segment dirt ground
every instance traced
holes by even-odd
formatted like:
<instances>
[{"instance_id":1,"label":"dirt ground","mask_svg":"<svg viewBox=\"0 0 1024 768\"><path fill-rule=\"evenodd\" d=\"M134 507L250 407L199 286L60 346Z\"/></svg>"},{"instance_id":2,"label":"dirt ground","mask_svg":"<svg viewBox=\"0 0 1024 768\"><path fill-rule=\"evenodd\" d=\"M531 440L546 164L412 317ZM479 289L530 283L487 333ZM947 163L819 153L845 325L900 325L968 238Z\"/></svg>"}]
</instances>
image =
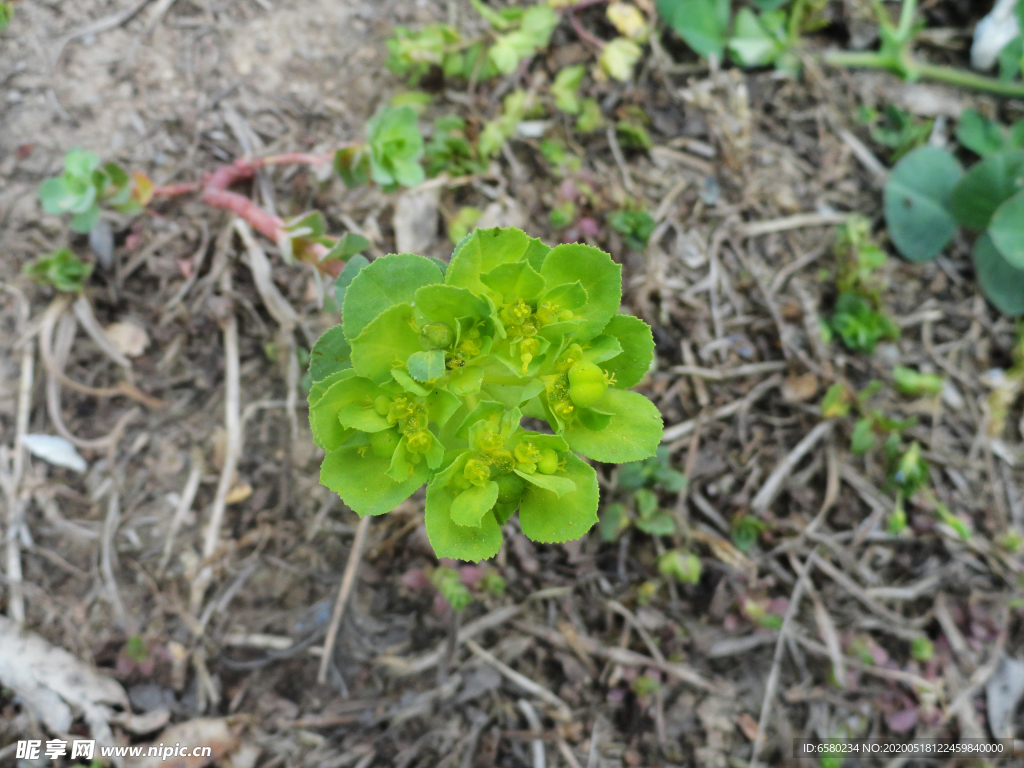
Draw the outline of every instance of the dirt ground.
<instances>
[{"instance_id":1,"label":"dirt ground","mask_svg":"<svg viewBox=\"0 0 1024 768\"><path fill-rule=\"evenodd\" d=\"M608 90L606 108L640 104L650 117L655 149L618 158L600 133L585 145L586 170L614 197L632 193L654 211L658 227L645 254L630 253L615 235L600 243L625 265L625 307L654 326L658 367L640 387L664 414L672 465L690 478L687 490L661 502L685 527L705 570L698 585L667 584L655 567L664 542L634 529L608 543L595 530L578 542L539 547L511 528L496 562L461 574L471 584L490 571L506 579L504 595L477 593L454 644L452 612L423 581L435 561L422 526L422 492L372 525L326 684L316 682L323 636L359 518L317 482L319 462L288 367L290 344L226 215L187 199L156 204L144 217L110 217L115 247L89 283L88 298L100 326L126 322L147 338L129 374L145 398L98 397L60 385L34 351L29 433L56 432L45 389L52 385L65 429L82 439L115 439L80 451L90 466L81 474L30 458L3 525L24 569L15 581L5 552L0 607L10 618L14 593L25 603L25 627L122 684L134 715L153 717L150 726L115 718L113 735L123 743L193 741L215 745L217 764L236 766L538 766L537 748L552 766L747 766L766 694L772 703L763 763L787 765L791 739L855 732L980 736L990 727L985 685L999 663L1024 645L1018 596L1024 561L994 543L1010 525L1024 528L1024 468L1019 407L1012 403L1004 433L990 438L989 369L1008 368L1017 330L978 293L965 241L928 265L889 259L886 301L903 335L865 357L825 344L818 329L833 300L834 226L850 210L880 221L880 175L864 162L865 136L851 118L857 105L895 102L944 126L966 106L997 103L950 89L810 67L801 80L667 63L651 57L633 83ZM92 1L19 0L16 21L0 40L0 443L14 446L25 345L45 331L67 340L63 374L90 387L113 387L126 376L83 330L53 329L55 294L19 277L22 263L65 244L90 254L89 243L39 207L38 184L60 171L65 151L82 146L162 184L192 180L239 156L295 150L324 151L361 137L366 121L402 84L383 65L392 28L438 20L474 24L469 3L250 0ZM965 542L923 508L909 511L911 536L889 536L883 522L895 504L878 459L849 453L850 420L824 426L817 403L831 382L889 378L893 361L946 375L943 397L926 401L883 395L879 407L894 418L917 416L908 433L924 447L937 497L976 530ZM355 189L293 169L260 176L254 198L284 217L317 208L332 222L368 236L374 256L397 250L395 211L417 210L409 194ZM493 224L517 225L552 243L551 186L522 143L512 142L493 185L441 192L441 212L469 203L486 207ZM225 457L226 327L237 326L243 446L215 553L204 558L204 537ZM298 314L297 345L307 347L339 317L319 310L308 271L285 265L268 242L274 286ZM0 687L0 761L13 761L13 741L48 736L24 702ZM753 511L769 528L746 553L732 545L731 522ZM415 242L427 256L451 253L434 208ZM795 592L803 596L781 643L778 626L757 624L756 607L784 617ZM602 466L603 503L628 499L612 466ZM835 682L835 658L856 641L864 651ZM909 642L925 634L935 643L931 661L913 660ZM758 492L794 457L767 506ZM484 658L487 654L534 684L529 690ZM998 108L1019 118L1024 106L1010 101Z\"/></svg>"}]
</instances>

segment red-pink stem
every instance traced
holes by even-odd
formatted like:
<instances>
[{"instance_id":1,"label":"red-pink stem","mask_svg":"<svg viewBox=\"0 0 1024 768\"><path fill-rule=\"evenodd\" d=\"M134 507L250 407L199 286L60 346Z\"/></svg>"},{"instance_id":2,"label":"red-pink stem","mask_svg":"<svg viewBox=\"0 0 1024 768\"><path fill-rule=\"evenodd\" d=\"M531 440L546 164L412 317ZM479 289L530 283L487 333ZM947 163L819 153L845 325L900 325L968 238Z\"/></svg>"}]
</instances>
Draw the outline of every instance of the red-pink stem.
<instances>
[{"instance_id":1,"label":"red-pink stem","mask_svg":"<svg viewBox=\"0 0 1024 768\"><path fill-rule=\"evenodd\" d=\"M599 50L603 50L606 43L595 35L584 28L575 14L571 13L569 15L570 22L577 35L583 40L593 45Z\"/></svg>"},{"instance_id":2,"label":"red-pink stem","mask_svg":"<svg viewBox=\"0 0 1024 768\"><path fill-rule=\"evenodd\" d=\"M284 222L281 218L265 211L248 198L226 189L234 183L251 178L258 169L271 165L302 164L314 166L322 165L333 161L334 152L321 155L297 152L291 152L260 158L240 158L205 176L202 184L190 183L172 184L154 188L152 197L172 197L202 190L202 201L214 208L231 211L246 221L257 231L277 244L285 234ZM344 266L342 262L332 261L316 265L322 272L336 277ZM309 245L309 251L320 261L329 251L329 247L318 243Z\"/></svg>"}]
</instances>

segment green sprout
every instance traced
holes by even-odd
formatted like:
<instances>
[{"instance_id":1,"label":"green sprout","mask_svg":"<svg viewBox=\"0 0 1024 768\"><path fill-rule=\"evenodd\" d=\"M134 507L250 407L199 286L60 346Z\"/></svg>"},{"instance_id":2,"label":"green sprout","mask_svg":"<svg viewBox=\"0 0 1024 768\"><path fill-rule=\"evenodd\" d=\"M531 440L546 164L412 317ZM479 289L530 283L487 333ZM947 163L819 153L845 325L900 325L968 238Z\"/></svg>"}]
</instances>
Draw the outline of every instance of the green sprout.
<instances>
[{"instance_id":1,"label":"green sprout","mask_svg":"<svg viewBox=\"0 0 1024 768\"><path fill-rule=\"evenodd\" d=\"M655 223L650 214L642 210L621 209L613 212L607 216L606 221L612 228L623 236L626 244L630 249L642 252L647 246L649 240L655 229Z\"/></svg>"},{"instance_id":2,"label":"green sprout","mask_svg":"<svg viewBox=\"0 0 1024 768\"><path fill-rule=\"evenodd\" d=\"M549 543L579 538L597 522L598 488L595 471L576 454L609 463L634 462L654 456L663 431L658 409L642 395L626 391L645 377L655 349L650 328L636 317L617 314L621 299L621 268L599 249L575 243L550 248L517 229L476 230L459 243L444 274L434 261L411 254L385 255L359 271L344 294L343 324L325 333L310 354L318 364L309 395L311 427L315 441L325 451L320 480L361 516L386 513L426 483L426 531L437 556L476 561L494 556L502 544L501 526L518 510L521 531L533 541ZM551 434L522 429L523 416L546 422Z\"/></svg>"},{"instance_id":3,"label":"green sprout","mask_svg":"<svg viewBox=\"0 0 1024 768\"><path fill-rule=\"evenodd\" d=\"M870 135L873 141L891 150L890 162L895 162L912 150L924 144L930 135L934 124L934 120L923 120L892 104L887 104L881 113L869 107L862 107L859 115L861 122L871 126Z\"/></svg>"},{"instance_id":4,"label":"green sprout","mask_svg":"<svg viewBox=\"0 0 1024 768\"><path fill-rule=\"evenodd\" d=\"M765 523L755 517L748 515L744 515L737 518L734 522L732 528L732 540L734 545L742 552L747 552L753 547L760 535L766 528Z\"/></svg>"},{"instance_id":5,"label":"green sprout","mask_svg":"<svg viewBox=\"0 0 1024 768\"><path fill-rule=\"evenodd\" d=\"M424 156L427 176L434 177L446 170L450 176L460 176L481 173L487 170L487 163L479 157L478 151L468 138L465 129L465 121L460 117L451 114L435 121L431 139L424 148Z\"/></svg>"},{"instance_id":6,"label":"green sprout","mask_svg":"<svg viewBox=\"0 0 1024 768\"><path fill-rule=\"evenodd\" d=\"M460 574L456 569L445 567L439 567L432 572L430 578L433 584L456 612L461 612L472 602L473 598L469 588L462 583Z\"/></svg>"},{"instance_id":7,"label":"green sprout","mask_svg":"<svg viewBox=\"0 0 1024 768\"><path fill-rule=\"evenodd\" d=\"M893 340L899 337L899 329L892 320L873 307L869 300L855 293L841 293L836 303L834 313L829 322L831 328L839 337L845 346L852 351L869 354L874 351L876 344L883 339Z\"/></svg>"},{"instance_id":8,"label":"green sprout","mask_svg":"<svg viewBox=\"0 0 1024 768\"><path fill-rule=\"evenodd\" d=\"M578 94L585 72L584 65L575 65L564 68L558 72L550 88L551 93L555 101L555 105L558 110L567 114L578 115L584 107Z\"/></svg>"},{"instance_id":9,"label":"green sprout","mask_svg":"<svg viewBox=\"0 0 1024 768\"><path fill-rule=\"evenodd\" d=\"M700 581L702 570L702 564L700 558L693 554L682 550L674 549L664 552L658 559L658 569L663 575L673 577L682 584L696 584Z\"/></svg>"},{"instance_id":10,"label":"green sprout","mask_svg":"<svg viewBox=\"0 0 1024 768\"><path fill-rule=\"evenodd\" d=\"M72 149L65 156L65 169L62 175L45 180L40 187L39 196L45 211L50 214L73 214L71 228L76 232L89 233L100 219L101 205L110 207L122 213L135 213L148 202L152 187L151 182L140 173L132 180L120 166L110 162L100 167L99 155L91 151Z\"/></svg>"},{"instance_id":11,"label":"green sprout","mask_svg":"<svg viewBox=\"0 0 1024 768\"><path fill-rule=\"evenodd\" d=\"M80 293L84 288L84 284L92 272L93 265L82 261L79 257L67 248L62 248L47 256L41 257L23 267L23 274L42 284L48 284L60 291L72 293Z\"/></svg>"},{"instance_id":12,"label":"green sprout","mask_svg":"<svg viewBox=\"0 0 1024 768\"><path fill-rule=\"evenodd\" d=\"M927 662L934 656L934 647L930 639L922 635L914 638L911 642L911 655L916 661Z\"/></svg>"}]
</instances>

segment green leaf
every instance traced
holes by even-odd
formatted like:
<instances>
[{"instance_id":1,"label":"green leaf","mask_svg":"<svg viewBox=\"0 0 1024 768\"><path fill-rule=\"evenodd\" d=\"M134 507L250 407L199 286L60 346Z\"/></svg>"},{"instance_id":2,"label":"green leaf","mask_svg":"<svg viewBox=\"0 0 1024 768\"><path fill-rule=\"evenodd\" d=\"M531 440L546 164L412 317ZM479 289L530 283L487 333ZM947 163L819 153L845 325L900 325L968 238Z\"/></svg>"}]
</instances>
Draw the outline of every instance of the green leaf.
<instances>
[{"instance_id":1,"label":"green leaf","mask_svg":"<svg viewBox=\"0 0 1024 768\"><path fill-rule=\"evenodd\" d=\"M386 474L392 460L375 456L366 446L349 446L327 453L321 466L320 482L339 495L346 504L361 516L383 514L390 511L407 498L426 482L430 473L425 461L416 465L408 479L400 483L396 482Z\"/></svg>"},{"instance_id":2,"label":"green leaf","mask_svg":"<svg viewBox=\"0 0 1024 768\"><path fill-rule=\"evenodd\" d=\"M316 406L317 410L325 405L337 408L337 419L343 426L357 429L364 432L372 433L392 428L392 424L375 410L374 402L377 397L385 393L378 385L363 377L354 376L345 379L332 386Z\"/></svg>"},{"instance_id":3,"label":"green leaf","mask_svg":"<svg viewBox=\"0 0 1024 768\"><path fill-rule=\"evenodd\" d=\"M405 391L418 396L425 396L430 393L430 389L421 385L404 370L400 368L394 368L391 372L393 378Z\"/></svg>"},{"instance_id":4,"label":"green leaf","mask_svg":"<svg viewBox=\"0 0 1024 768\"><path fill-rule=\"evenodd\" d=\"M576 65L563 68L558 73L550 88L557 109L568 114L579 114L582 110L582 104L578 94L579 89L586 70L583 65Z\"/></svg>"},{"instance_id":5,"label":"green leaf","mask_svg":"<svg viewBox=\"0 0 1024 768\"><path fill-rule=\"evenodd\" d=\"M643 50L635 41L620 36L606 43L602 49L598 59L599 66L607 75L621 82L627 82L632 78L634 67L641 57Z\"/></svg>"},{"instance_id":6,"label":"green leaf","mask_svg":"<svg viewBox=\"0 0 1024 768\"><path fill-rule=\"evenodd\" d=\"M616 540L619 536L630 524L630 520L627 514L625 506L620 503L611 503L605 510L600 520L600 535L602 540L608 542Z\"/></svg>"},{"instance_id":7,"label":"green leaf","mask_svg":"<svg viewBox=\"0 0 1024 768\"><path fill-rule=\"evenodd\" d=\"M418 127L416 111L408 106L394 108L388 106L367 123L370 170L370 174L375 182L385 187L400 184L407 187L413 187L423 182L425 174L419 162L424 153L424 141Z\"/></svg>"},{"instance_id":8,"label":"green leaf","mask_svg":"<svg viewBox=\"0 0 1024 768\"><path fill-rule=\"evenodd\" d=\"M867 452L875 443L875 437L872 420L867 418L859 418L856 423L851 438L851 444L850 449L853 454L857 455L861 455Z\"/></svg>"},{"instance_id":9,"label":"green leaf","mask_svg":"<svg viewBox=\"0 0 1024 768\"><path fill-rule=\"evenodd\" d=\"M945 380L942 376L935 374L922 373L910 368L896 365L893 370L893 377L896 387L901 393L913 396L937 396L942 390Z\"/></svg>"},{"instance_id":10,"label":"green leaf","mask_svg":"<svg viewBox=\"0 0 1024 768\"><path fill-rule=\"evenodd\" d=\"M486 512L480 520L479 527L458 525L452 519L451 508L455 499L450 490L440 481L443 476L439 475L427 488L425 514L425 525L428 539L436 555L440 558L445 557L476 562L492 557L499 551L502 541L501 530L494 517L493 512Z\"/></svg>"},{"instance_id":11,"label":"green leaf","mask_svg":"<svg viewBox=\"0 0 1024 768\"><path fill-rule=\"evenodd\" d=\"M417 290L423 286L442 282L442 276L437 266L428 259L414 254L391 254L375 260L357 274L346 291L343 314L343 323L346 337L351 341L355 339L372 320L393 305L413 302Z\"/></svg>"},{"instance_id":12,"label":"green leaf","mask_svg":"<svg viewBox=\"0 0 1024 768\"><path fill-rule=\"evenodd\" d=\"M473 294L470 290L450 285L436 284L422 287L414 295L414 305L417 311L430 321L444 323L454 330L461 318L485 319L491 315L491 307L486 300Z\"/></svg>"},{"instance_id":13,"label":"green leaf","mask_svg":"<svg viewBox=\"0 0 1024 768\"><path fill-rule=\"evenodd\" d=\"M622 463L640 460L654 455L663 433L662 419L655 405L647 398L637 393L609 388L601 400L594 405L596 409L612 414L610 424L602 431L592 431L575 422L568 424L565 429L564 436L570 448L594 460L611 463Z\"/></svg>"},{"instance_id":14,"label":"green leaf","mask_svg":"<svg viewBox=\"0 0 1024 768\"><path fill-rule=\"evenodd\" d=\"M546 475L540 472L536 472L532 474L525 473L515 468L514 473L530 484L550 492L559 498L571 492L575 489L575 484L573 480L567 477L563 477L556 475Z\"/></svg>"},{"instance_id":15,"label":"green leaf","mask_svg":"<svg viewBox=\"0 0 1024 768\"><path fill-rule=\"evenodd\" d=\"M357 373L370 379L379 384L392 379L392 369L403 367L411 354L422 350L418 335L413 326L414 313L410 304L399 304L389 308L371 321L352 342L352 363Z\"/></svg>"},{"instance_id":16,"label":"green leaf","mask_svg":"<svg viewBox=\"0 0 1024 768\"><path fill-rule=\"evenodd\" d=\"M567 453L565 477L574 483L574 489L560 496L553 492L534 485L528 486L522 498L520 509L520 523L523 533L531 540L542 543L558 543L580 538L598 521L597 510L599 493L596 473L593 468L573 454Z\"/></svg>"},{"instance_id":17,"label":"green leaf","mask_svg":"<svg viewBox=\"0 0 1024 768\"><path fill-rule=\"evenodd\" d=\"M536 298L545 287L545 279L525 261L500 264L489 272L481 276L481 280L484 284L506 297L518 297L528 300Z\"/></svg>"},{"instance_id":18,"label":"green leaf","mask_svg":"<svg viewBox=\"0 0 1024 768\"><path fill-rule=\"evenodd\" d=\"M894 168L884 188L884 211L890 237L901 254L910 261L927 261L937 256L953 237L958 225L949 210L950 195L961 176L961 168L949 152L926 145L907 154Z\"/></svg>"},{"instance_id":19,"label":"green leaf","mask_svg":"<svg viewBox=\"0 0 1024 768\"><path fill-rule=\"evenodd\" d=\"M773 63L785 49L785 43L777 35L778 26L775 22L775 14L766 14L759 18L750 8L742 8L736 15L733 37L729 41L728 46L731 56L743 67L758 67Z\"/></svg>"},{"instance_id":20,"label":"green leaf","mask_svg":"<svg viewBox=\"0 0 1024 768\"><path fill-rule=\"evenodd\" d=\"M646 248L650 237L653 233L655 228L655 223L652 217L645 211L622 209L608 215L606 221L614 229L624 236L627 245L633 250L642 251Z\"/></svg>"},{"instance_id":21,"label":"green leaf","mask_svg":"<svg viewBox=\"0 0 1024 768\"><path fill-rule=\"evenodd\" d=\"M588 362L599 363L617 357L623 352L623 348L619 340L616 336L602 332L602 334L596 337L589 342L584 350L583 359Z\"/></svg>"},{"instance_id":22,"label":"green leaf","mask_svg":"<svg viewBox=\"0 0 1024 768\"><path fill-rule=\"evenodd\" d=\"M592 246L576 244L564 244L555 247L547 254L540 271L548 285L556 286L579 281L587 294L587 303L575 312L583 318L577 338L578 342L586 341L599 334L617 312L621 301L621 266L612 261L610 255Z\"/></svg>"},{"instance_id":23,"label":"green leaf","mask_svg":"<svg viewBox=\"0 0 1024 768\"><path fill-rule=\"evenodd\" d=\"M969 108L964 110L960 117L956 132L957 139L961 145L983 157L987 157L996 153L1003 149L1005 142L1004 134L999 124L986 118L973 108Z\"/></svg>"},{"instance_id":24,"label":"green leaf","mask_svg":"<svg viewBox=\"0 0 1024 768\"><path fill-rule=\"evenodd\" d=\"M638 318L629 315L617 314L609 322L602 332L618 339L623 351L618 355L600 364L603 369L615 376L614 386L623 389L632 387L639 383L647 373L653 359L655 345L651 327Z\"/></svg>"},{"instance_id":25,"label":"green leaf","mask_svg":"<svg viewBox=\"0 0 1024 768\"><path fill-rule=\"evenodd\" d=\"M1014 267L1001 255L992 242L990 237L987 233L980 236L975 243L973 251L973 260L978 281L986 297L997 309L1009 316L1018 316L1024 314L1024 270Z\"/></svg>"},{"instance_id":26,"label":"green leaf","mask_svg":"<svg viewBox=\"0 0 1024 768\"><path fill-rule=\"evenodd\" d=\"M71 229L79 233L86 234L92 231L100 219L100 210L99 205L94 203L92 206L83 212L76 214L72 219L70 225Z\"/></svg>"},{"instance_id":27,"label":"green leaf","mask_svg":"<svg viewBox=\"0 0 1024 768\"><path fill-rule=\"evenodd\" d=\"M81 292L84 288L84 284L92 272L94 265L82 261L77 255L67 248L62 248L47 256L41 257L23 266L22 272L32 279L43 284L50 284L58 290L66 292Z\"/></svg>"},{"instance_id":28,"label":"green leaf","mask_svg":"<svg viewBox=\"0 0 1024 768\"><path fill-rule=\"evenodd\" d=\"M342 326L338 325L330 329L320 336L314 345L310 353L309 373L313 382L318 382L338 371L351 367L351 347L346 339Z\"/></svg>"},{"instance_id":29,"label":"green leaf","mask_svg":"<svg viewBox=\"0 0 1024 768\"><path fill-rule=\"evenodd\" d=\"M441 377L445 372L445 359L443 350L435 349L434 350L422 351L414 353L408 358L407 365L408 370L413 379L420 382L431 382Z\"/></svg>"},{"instance_id":30,"label":"green leaf","mask_svg":"<svg viewBox=\"0 0 1024 768\"><path fill-rule=\"evenodd\" d=\"M337 371L318 381L314 382L310 379L309 382L310 387L307 396L307 403L310 407L314 406L332 385L336 382L344 378L355 375L355 372L350 368Z\"/></svg>"},{"instance_id":31,"label":"green leaf","mask_svg":"<svg viewBox=\"0 0 1024 768\"><path fill-rule=\"evenodd\" d=\"M369 241L364 236L349 232L344 237L337 240L325 256L321 259L321 263L335 260L346 261L370 247Z\"/></svg>"},{"instance_id":32,"label":"green leaf","mask_svg":"<svg viewBox=\"0 0 1024 768\"><path fill-rule=\"evenodd\" d=\"M533 56L540 50L548 46L552 33L560 20L558 14L547 5L532 5L524 12L519 29L497 37L495 43L489 51L489 57L499 72L509 74L514 72L523 58Z\"/></svg>"},{"instance_id":33,"label":"green leaf","mask_svg":"<svg viewBox=\"0 0 1024 768\"><path fill-rule=\"evenodd\" d=\"M1024 268L1024 189L1002 203L993 215L987 233L991 238L993 244L1011 266L1019 269Z\"/></svg>"},{"instance_id":34,"label":"green leaf","mask_svg":"<svg viewBox=\"0 0 1024 768\"><path fill-rule=\"evenodd\" d=\"M649 517L657 511L660 505L659 497L651 490L647 488L640 488L635 491L634 497L636 501L637 511L642 518Z\"/></svg>"},{"instance_id":35,"label":"green leaf","mask_svg":"<svg viewBox=\"0 0 1024 768\"><path fill-rule=\"evenodd\" d=\"M333 291L335 307L339 311L343 306L347 290L351 283L358 273L370 263L366 258L360 255L356 255L348 260L341 272L335 280L333 284Z\"/></svg>"},{"instance_id":36,"label":"green leaf","mask_svg":"<svg viewBox=\"0 0 1024 768\"><path fill-rule=\"evenodd\" d=\"M550 249L538 240L515 228L476 229L455 247L445 278L445 284L467 288L476 293L484 294L488 293L488 286L482 282L481 276L491 271L501 264L527 260L536 270L538 265L533 262L539 253L541 259Z\"/></svg>"},{"instance_id":37,"label":"green leaf","mask_svg":"<svg viewBox=\"0 0 1024 768\"><path fill-rule=\"evenodd\" d=\"M72 176L85 177L89 177L93 172L99 168L100 162L99 156L94 152L89 150L73 149L66 153L65 158L65 171Z\"/></svg>"},{"instance_id":38,"label":"green leaf","mask_svg":"<svg viewBox=\"0 0 1024 768\"><path fill-rule=\"evenodd\" d=\"M490 481L481 486L473 485L459 493L453 500L450 511L452 521L458 525L465 526L480 527L484 515L492 509L497 500L499 488L497 482Z\"/></svg>"},{"instance_id":39,"label":"green leaf","mask_svg":"<svg viewBox=\"0 0 1024 768\"><path fill-rule=\"evenodd\" d=\"M649 517L640 519L635 522L636 527L643 532L653 536L669 536L675 534L675 522L671 515L663 512L659 512Z\"/></svg>"},{"instance_id":40,"label":"green leaf","mask_svg":"<svg viewBox=\"0 0 1024 768\"><path fill-rule=\"evenodd\" d=\"M1024 150L999 152L974 165L952 191L950 198L950 210L961 225L980 232L987 229L994 214L1001 204L1024 188Z\"/></svg>"},{"instance_id":41,"label":"green leaf","mask_svg":"<svg viewBox=\"0 0 1024 768\"><path fill-rule=\"evenodd\" d=\"M713 55L721 61L730 14L730 0L658 0L657 5L658 10L667 23L696 53L705 58Z\"/></svg>"},{"instance_id":42,"label":"green leaf","mask_svg":"<svg viewBox=\"0 0 1024 768\"><path fill-rule=\"evenodd\" d=\"M335 380L311 406L309 412L309 421L314 441L320 447L326 451L332 451L340 448L351 435L353 430L340 423L339 416L341 409L352 402L351 395L352 390L345 386L353 379L350 375Z\"/></svg>"}]
</instances>

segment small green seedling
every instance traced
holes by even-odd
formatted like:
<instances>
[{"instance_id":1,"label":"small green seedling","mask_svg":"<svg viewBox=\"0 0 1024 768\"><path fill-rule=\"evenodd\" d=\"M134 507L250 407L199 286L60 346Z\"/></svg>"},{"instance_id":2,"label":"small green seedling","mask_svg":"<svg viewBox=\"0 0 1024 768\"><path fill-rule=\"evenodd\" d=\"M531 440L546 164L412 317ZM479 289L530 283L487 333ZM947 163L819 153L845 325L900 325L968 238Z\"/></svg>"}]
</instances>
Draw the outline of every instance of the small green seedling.
<instances>
[{"instance_id":1,"label":"small green seedling","mask_svg":"<svg viewBox=\"0 0 1024 768\"><path fill-rule=\"evenodd\" d=\"M835 310L829 322L832 331L837 334L845 346L852 351L868 354L873 352L878 342L884 340L893 340L899 338L899 329L892 320L883 314L865 297L852 293L842 293L836 301Z\"/></svg>"},{"instance_id":2,"label":"small green seedling","mask_svg":"<svg viewBox=\"0 0 1024 768\"><path fill-rule=\"evenodd\" d=\"M936 374L918 372L913 369L902 366L895 366L893 370L894 383L898 391L907 395L920 397L929 396L934 397L940 394L945 383L944 377Z\"/></svg>"},{"instance_id":3,"label":"small green seedling","mask_svg":"<svg viewBox=\"0 0 1024 768\"><path fill-rule=\"evenodd\" d=\"M62 248L47 256L41 257L23 267L23 274L40 283L51 285L59 291L78 293L84 289L84 284L93 270L93 265L82 261L79 257L67 248Z\"/></svg>"},{"instance_id":4,"label":"small green seedling","mask_svg":"<svg viewBox=\"0 0 1024 768\"><path fill-rule=\"evenodd\" d=\"M434 569L430 576L431 582L454 610L461 613L474 599L468 587L462 583L461 574L455 569L442 566Z\"/></svg>"},{"instance_id":5,"label":"small green seedling","mask_svg":"<svg viewBox=\"0 0 1024 768\"><path fill-rule=\"evenodd\" d=\"M617 314L621 298L621 268L599 249L575 243L550 247L512 228L477 230L459 243L444 273L434 261L411 254L388 255L359 271L345 293L342 324L324 334L311 352L310 423L316 443L326 451L320 479L361 516L386 513L426 483L426 531L437 556L476 561L493 556L502 544L501 526L518 510L522 533L536 542L561 542L580 537L597 522L598 487L595 471L575 454L610 463L635 462L655 455L663 427L657 408L644 396L625 390L644 378L655 350L651 329L638 318ZM550 433L522 429L524 415L545 422Z\"/></svg>"},{"instance_id":6,"label":"small green seedling","mask_svg":"<svg viewBox=\"0 0 1024 768\"><path fill-rule=\"evenodd\" d=\"M655 227L655 223L650 214L642 210L621 209L608 215L606 220L609 226L623 236L626 244L630 249L642 252L646 247Z\"/></svg>"},{"instance_id":7,"label":"small green seedling","mask_svg":"<svg viewBox=\"0 0 1024 768\"><path fill-rule=\"evenodd\" d=\"M40 199L46 212L52 214L74 214L70 226L75 232L89 233L100 219L101 206L106 206L122 213L133 213L139 211L148 201L153 188L151 183L143 174L136 174L134 179L130 178L121 167L113 163L108 163L100 167L100 157L94 152L76 149L66 153L64 174L44 181L39 190Z\"/></svg>"},{"instance_id":8,"label":"small green seedling","mask_svg":"<svg viewBox=\"0 0 1024 768\"><path fill-rule=\"evenodd\" d=\"M461 117L450 115L435 120L431 140L425 145L424 154L426 172L429 177L435 177L444 170L452 177L481 173L487 170L487 162L480 157L477 147L467 138L465 122Z\"/></svg>"},{"instance_id":9,"label":"small green seedling","mask_svg":"<svg viewBox=\"0 0 1024 768\"><path fill-rule=\"evenodd\" d=\"M922 635L914 638L911 642L911 655L916 661L925 662L931 660L934 655L934 646L930 639Z\"/></svg>"},{"instance_id":10,"label":"small green seedling","mask_svg":"<svg viewBox=\"0 0 1024 768\"><path fill-rule=\"evenodd\" d=\"M860 112L861 121L871 126L870 135L875 142L892 150L888 161L895 162L912 150L924 144L932 132L934 121L919 119L910 113L892 104L887 104L880 115L875 109L862 108Z\"/></svg>"},{"instance_id":11,"label":"small green seedling","mask_svg":"<svg viewBox=\"0 0 1024 768\"><path fill-rule=\"evenodd\" d=\"M1004 150L1024 149L1024 119L1019 120L1007 129L995 121L988 119L972 108L967 108L962 112L956 131L957 141L964 147L984 158L994 155Z\"/></svg>"},{"instance_id":12,"label":"small green seedling","mask_svg":"<svg viewBox=\"0 0 1024 768\"><path fill-rule=\"evenodd\" d=\"M563 68L558 72L551 86L550 90L557 109L562 112L573 115L579 115L583 108L583 102L579 95L579 90L586 71L584 65L576 65Z\"/></svg>"},{"instance_id":13,"label":"small green seedling","mask_svg":"<svg viewBox=\"0 0 1024 768\"><path fill-rule=\"evenodd\" d=\"M732 542L737 549L745 553L751 549L757 541L761 534L766 528L766 524L756 517L749 515L741 515L734 520L731 533Z\"/></svg>"},{"instance_id":14,"label":"small green seedling","mask_svg":"<svg viewBox=\"0 0 1024 768\"><path fill-rule=\"evenodd\" d=\"M1024 149L1008 140L993 152L996 144L992 131L979 128L976 114L966 113L961 122L967 146L986 156L965 174L951 153L935 147L922 147L905 156L893 170L885 186L884 209L890 237L899 252L910 261L926 261L936 258L950 242L959 226L978 233L973 250L975 271L983 292L998 309L1009 315L1024 315L1024 189Z\"/></svg>"},{"instance_id":15,"label":"small green seedling","mask_svg":"<svg viewBox=\"0 0 1024 768\"><path fill-rule=\"evenodd\" d=\"M682 550L675 549L664 552L658 559L658 566L659 572L666 576L672 577L682 584L696 584L700 581L702 570L702 564L700 558L693 554Z\"/></svg>"},{"instance_id":16,"label":"small green seedling","mask_svg":"<svg viewBox=\"0 0 1024 768\"><path fill-rule=\"evenodd\" d=\"M632 492L632 516L626 505L618 502L608 505L601 522L601 534L604 541L613 541L632 524L645 533L654 536L671 535L675 533L675 520L671 515L661 510L659 492L679 493L687 486L686 476L671 468L668 451L663 447L659 447L655 455L643 461L626 464L619 468L617 479L617 487Z\"/></svg>"},{"instance_id":17,"label":"small green seedling","mask_svg":"<svg viewBox=\"0 0 1024 768\"><path fill-rule=\"evenodd\" d=\"M418 127L416 110L407 105L400 107L387 107L370 120L367 126L367 140L365 144L339 150L335 156L334 167L348 187L354 187L373 181L380 185L387 191L394 191L398 186L413 187L425 180L424 170L419 161L424 155L423 137Z\"/></svg>"}]
</instances>

